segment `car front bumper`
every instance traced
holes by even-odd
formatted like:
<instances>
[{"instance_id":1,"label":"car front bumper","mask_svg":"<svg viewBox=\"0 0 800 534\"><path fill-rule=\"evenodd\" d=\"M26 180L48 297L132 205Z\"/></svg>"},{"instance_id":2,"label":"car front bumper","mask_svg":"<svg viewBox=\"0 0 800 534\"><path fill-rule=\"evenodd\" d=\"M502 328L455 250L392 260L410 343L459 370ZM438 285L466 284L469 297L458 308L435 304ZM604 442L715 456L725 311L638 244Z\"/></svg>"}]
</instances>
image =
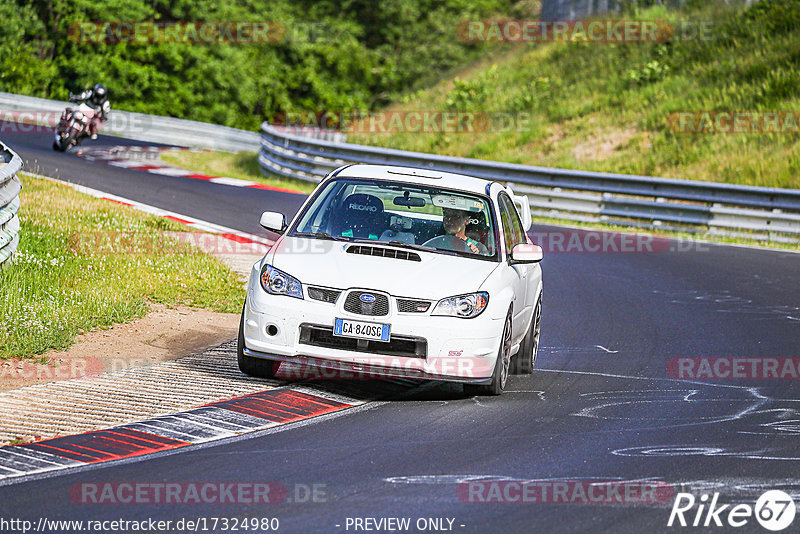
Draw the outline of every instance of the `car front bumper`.
<instances>
[{"instance_id":1,"label":"car front bumper","mask_svg":"<svg viewBox=\"0 0 800 534\"><path fill-rule=\"evenodd\" d=\"M399 378L415 378L481 384L490 382L499 347L503 321L494 319L486 312L472 319L436 316L425 313L398 313L394 304L388 316L376 317L350 313L343 309L341 296L335 305L320 301L267 294L251 280L244 312L244 355L292 363L338 371L336 376L362 375ZM338 338L332 335L335 318L390 324L392 340L404 340L403 350L384 350L389 344L356 342L349 338ZM313 330L321 337L310 340L309 330ZM340 345L351 345L347 349L334 345L341 341Z\"/></svg>"}]
</instances>

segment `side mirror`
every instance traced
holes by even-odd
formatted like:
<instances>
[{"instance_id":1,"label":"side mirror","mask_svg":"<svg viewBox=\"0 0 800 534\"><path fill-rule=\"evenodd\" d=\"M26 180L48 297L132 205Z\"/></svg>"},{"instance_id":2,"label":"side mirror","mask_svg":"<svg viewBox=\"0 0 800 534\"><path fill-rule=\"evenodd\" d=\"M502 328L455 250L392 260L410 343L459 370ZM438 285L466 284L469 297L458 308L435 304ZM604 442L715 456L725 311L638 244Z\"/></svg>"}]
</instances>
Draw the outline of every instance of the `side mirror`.
<instances>
[{"instance_id":1,"label":"side mirror","mask_svg":"<svg viewBox=\"0 0 800 534\"><path fill-rule=\"evenodd\" d=\"M271 212L263 212L260 218L260 225L266 229L280 234L284 232L287 226L285 221L285 217L282 213L276 212Z\"/></svg>"},{"instance_id":2,"label":"side mirror","mask_svg":"<svg viewBox=\"0 0 800 534\"><path fill-rule=\"evenodd\" d=\"M539 245L521 243L514 246L511 253L511 264L526 263L536 263L541 261L543 257L543 251Z\"/></svg>"}]
</instances>

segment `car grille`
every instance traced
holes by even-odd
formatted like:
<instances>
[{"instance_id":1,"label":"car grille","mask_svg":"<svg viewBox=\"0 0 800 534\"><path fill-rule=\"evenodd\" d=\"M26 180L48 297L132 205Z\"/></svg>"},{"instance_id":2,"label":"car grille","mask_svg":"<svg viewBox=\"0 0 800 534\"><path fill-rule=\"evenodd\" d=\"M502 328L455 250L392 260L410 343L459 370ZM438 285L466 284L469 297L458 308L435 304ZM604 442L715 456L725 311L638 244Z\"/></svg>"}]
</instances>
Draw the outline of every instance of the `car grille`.
<instances>
[{"instance_id":1,"label":"car grille","mask_svg":"<svg viewBox=\"0 0 800 534\"><path fill-rule=\"evenodd\" d=\"M300 325L300 343L302 344L335 349L384 355L415 358L427 358L427 339L418 337L392 334L389 342L384 342L343 337L333 335L333 328L330 326L316 325L305 323Z\"/></svg>"},{"instance_id":2,"label":"car grille","mask_svg":"<svg viewBox=\"0 0 800 534\"><path fill-rule=\"evenodd\" d=\"M424 313L429 309L431 302L423 300L407 299L402 299L398 298L397 303L398 311L401 313Z\"/></svg>"},{"instance_id":3,"label":"car grille","mask_svg":"<svg viewBox=\"0 0 800 534\"><path fill-rule=\"evenodd\" d=\"M384 316L389 314L389 301L386 295L371 292L364 290L353 290L348 295L345 301L344 308L348 312L356 314L374 316ZM375 297L374 302L370 303L364 302L360 299L361 295L371 295Z\"/></svg>"},{"instance_id":4,"label":"car grille","mask_svg":"<svg viewBox=\"0 0 800 534\"><path fill-rule=\"evenodd\" d=\"M347 253L381 257L420 262L421 260L419 254L407 251L388 248L359 245L352 245L346 251Z\"/></svg>"},{"instance_id":5,"label":"car grille","mask_svg":"<svg viewBox=\"0 0 800 534\"><path fill-rule=\"evenodd\" d=\"M335 303L342 291L338 290L315 287L308 287L308 294L311 299L317 300L329 303Z\"/></svg>"}]
</instances>

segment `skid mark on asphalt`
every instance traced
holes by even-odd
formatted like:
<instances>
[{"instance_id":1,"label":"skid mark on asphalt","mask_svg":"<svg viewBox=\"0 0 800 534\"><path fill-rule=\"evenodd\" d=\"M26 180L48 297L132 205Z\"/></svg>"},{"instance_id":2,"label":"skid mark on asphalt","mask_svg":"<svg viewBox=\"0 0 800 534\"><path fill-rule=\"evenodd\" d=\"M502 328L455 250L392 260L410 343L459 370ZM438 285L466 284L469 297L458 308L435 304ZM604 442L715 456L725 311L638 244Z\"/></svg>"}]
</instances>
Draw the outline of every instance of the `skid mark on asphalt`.
<instances>
[{"instance_id":1,"label":"skid mark on asphalt","mask_svg":"<svg viewBox=\"0 0 800 534\"><path fill-rule=\"evenodd\" d=\"M800 461L800 456L794 451L776 450L776 448L768 448L745 450L735 450L723 447L687 447L683 445L663 445L625 448L612 451L612 454L619 456L638 457L682 457L693 456L716 457L733 457L741 459L788 461Z\"/></svg>"},{"instance_id":2,"label":"skid mark on asphalt","mask_svg":"<svg viewBox=\"0 0 800 534\"><path fill-rule=\"evenodd\" d=\"M724 425L728 431L741 437L733 448L724 443L702 443L689 447L684 443L666 443L620 448L612 451L612 455L644 457L683 456L725 456L755 460L800 461L800 451L797 446L797 437L800 433L800 400L769 397L756 387L663 378L651 378L576 371L538 370L544 372L574 374L626 380L650 381L655 385L662 384L666 386L635 390L615 389L581 393L588 405L568 415L599 421L615 421L629 424L625 429L633 431L672 430L703 425ZM638 415L643 405L656 405L660 408L661 418L641 420ZM764 446L764 437L769 437L768 446Z\"/></svg>"},{"instance_id":3,"label":"skid mark on asphalt","mask_svg":"<svg viewBox=\"0 0 800 534\"><path fill-rule=\"evenodd\" d=\"M618 350L612 350L605 347L601 345L595 345L595 347L602 350L607 353L611 354L615 354L619 352Z\"/></svg>"},{"instance_id":4,"label":"skid mark on asphalt","mask_svg":"<svg viewBox=\"0 0 800 534\"><path fill-rule=\"evenodd\" d=\"M677 290L673 291L651 290L652 294L659 295L666 299L668 303L686 306L706 306L718 313L727 313L738 315L760 316L766 319L773 320L777 318L796 321L795 315L800 311L800 307L792 304L784 304L766 305L754 304L752 300L734 294L728 290L713 291L693 290Z\"/></svg>"}]
</instances>

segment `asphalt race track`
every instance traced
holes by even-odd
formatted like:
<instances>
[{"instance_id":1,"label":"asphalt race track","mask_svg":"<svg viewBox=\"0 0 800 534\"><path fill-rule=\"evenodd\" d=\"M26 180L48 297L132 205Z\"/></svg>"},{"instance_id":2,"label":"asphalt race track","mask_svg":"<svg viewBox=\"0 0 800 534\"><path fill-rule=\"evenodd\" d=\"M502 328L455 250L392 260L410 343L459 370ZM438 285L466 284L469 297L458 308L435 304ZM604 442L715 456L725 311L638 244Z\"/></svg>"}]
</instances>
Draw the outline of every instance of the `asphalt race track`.
<instances>
[{"instance_id":1,"label":"asphalt race track","mask_svg":"<svg viewBox=\"0 0 800 534\"><path fill-rule=\"evenodd\" d=\"M75 155L75 148L66 153L58 153L52 150L52 134L48 132L33 133L9 131L10 126L0 120L0 138L21 156L25 163L23 170L87 186L109 193L225 226L252 233L264 233L258 223L260 213L267 210L289 210L293 213L298 209L303 199L300 195L279 192L263 197L252 194L252 190L188 179L176 180L169 176L133 171L116 167L90 164ZM100 135L96 141L85 140L79 148L123 145L160 146L156 144L129 140L118 137ZM242 213L258 213L255 217L241 217Z\"/></svg>"},{"instance_id":2,"label":"asphalt race track","mask_svg":"<svg viewBox=\"0 0 800 534\"><path fill-rule=\"evenodd\" d=\"M682 358L800 358L800 254L735 247L662 241L651 250L628 252L563 252L545 245L542 344L533 376L511 376L507 392L499 398L467 398L457 386L428 384L335 416L215 444L0 486L0 516L32 519L84 519L279 518L281 532L391 532L353 519L410 518L410 531L499 532L766 532L752 516L744 527L686 528L666 526L677 492L718 497L719 503L752 505L765 490L781 489L800 501L800 377L757 379L678 379L670 360ZM51 151L49 134L2 133L2 139L24 158L27 169L247 232L259 232L259 214L266 209L295 212L301 196L241 188L111 167ZM287 488L287 500L270 504L85 504L70 498L70 489L87 482L276 482ZM611 498L591 503L574 496L554 502L496 502L521 500L515 492L479 502L519 480L570 484L649 482L667 493L659 502L620 502ZM547 239L573 231L534 226ZM85 146L128 143L120 139L103 137ZM694 521L697 506L685 514L688 522ZM319 491L315 499L307 494L315 484ZM418 523L426 518L439 518L443 522ZM797 532L799 517L787 531Z\"/></svg>"}]
</instances>

